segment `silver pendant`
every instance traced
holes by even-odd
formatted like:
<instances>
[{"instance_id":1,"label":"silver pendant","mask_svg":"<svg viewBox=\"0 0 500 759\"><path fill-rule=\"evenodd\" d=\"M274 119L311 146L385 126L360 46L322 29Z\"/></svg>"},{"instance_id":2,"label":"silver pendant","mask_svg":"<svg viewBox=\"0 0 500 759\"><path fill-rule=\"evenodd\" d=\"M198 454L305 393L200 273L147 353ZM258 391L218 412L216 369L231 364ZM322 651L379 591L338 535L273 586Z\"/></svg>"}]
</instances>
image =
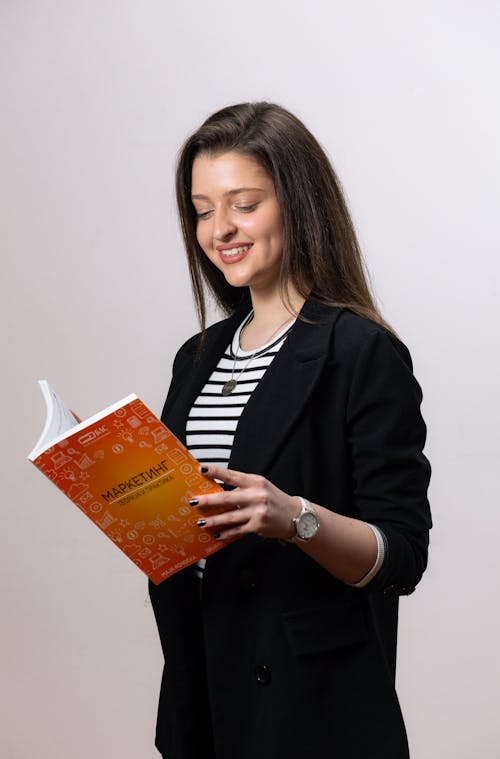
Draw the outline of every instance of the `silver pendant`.
<instances>
[{"instance_id":1,"label":"silver pendant","mask_svg":"<svg viewBox=\"0 0 500 759\"><path fill-rule=\"evenodd\" d=\"M230 379L223 385L222 390L221 392L223 396L227 396L231 394L235 388L238 382L234 379Z\"/></svg>"}]
</instances>

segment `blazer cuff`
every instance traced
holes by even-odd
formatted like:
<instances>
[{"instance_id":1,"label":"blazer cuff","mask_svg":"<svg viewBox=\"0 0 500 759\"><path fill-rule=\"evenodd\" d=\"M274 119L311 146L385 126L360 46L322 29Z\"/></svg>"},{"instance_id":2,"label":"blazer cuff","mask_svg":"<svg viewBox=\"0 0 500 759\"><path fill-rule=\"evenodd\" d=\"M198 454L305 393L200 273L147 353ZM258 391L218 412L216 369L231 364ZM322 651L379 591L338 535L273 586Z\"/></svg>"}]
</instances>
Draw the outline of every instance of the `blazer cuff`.
<instances>
[{"instance_id":1,"label":"blazer cuff","mask_svg":"<svg viewBox=\"0 0 500 759\"><path fill-rule=\"evenodd\" d=\"M363 588L372 580L379 571L384 561L385 555L385 537L380 529L369 523L365 523L372 531L375 536L377 543L377 555L374 564L367 574L360 579L357 583L353 583L351 587Z\"/></svg>"}]
</instances>

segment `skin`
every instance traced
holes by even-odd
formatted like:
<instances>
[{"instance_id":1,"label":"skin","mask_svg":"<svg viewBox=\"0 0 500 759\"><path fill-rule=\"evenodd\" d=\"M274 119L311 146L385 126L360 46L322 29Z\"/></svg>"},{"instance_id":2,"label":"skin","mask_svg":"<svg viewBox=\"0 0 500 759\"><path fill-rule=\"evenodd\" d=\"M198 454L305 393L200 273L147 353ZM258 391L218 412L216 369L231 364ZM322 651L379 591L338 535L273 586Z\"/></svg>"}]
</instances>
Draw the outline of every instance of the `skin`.
<instances>
[{"instance_id":1,"label":"skin","mask_svg":"<svg viewBox=\"0 0 500 759\"><path fill-rule=\"evenodd\" d=\"M272 179L253 158L232 151L215 156L202 154L194 160L192 172L192 200L198 216L197 239L204 252L231 285L238 287L249 286L255 316L241 335L241 349L251 350L265 343L276 328L293 317L283 302L279 287L280 268L283 251L283 232L282 217ZM235 539L251 532L270 538L289 539L294 533L292 520L300 511L301 505L297 496L285 493L264 477L213 466L203 466L202 473L206 476L234 486L235 490L196 496L194 507L200 511L200 528L219 535L220 540ZM298 550L302 550L340 580L349 583L356 583L370 570L376 560L377 544L372 531L364 522L337 514L313 503L321 525L318 534L308 542L296 544ZM224 248L251 244L249 252L239 261L224 260ZM304 300L289 284L290 300L297 314ZM230 509L216 516L213 512L221 507Z\"/></svg>"}]
</instances>

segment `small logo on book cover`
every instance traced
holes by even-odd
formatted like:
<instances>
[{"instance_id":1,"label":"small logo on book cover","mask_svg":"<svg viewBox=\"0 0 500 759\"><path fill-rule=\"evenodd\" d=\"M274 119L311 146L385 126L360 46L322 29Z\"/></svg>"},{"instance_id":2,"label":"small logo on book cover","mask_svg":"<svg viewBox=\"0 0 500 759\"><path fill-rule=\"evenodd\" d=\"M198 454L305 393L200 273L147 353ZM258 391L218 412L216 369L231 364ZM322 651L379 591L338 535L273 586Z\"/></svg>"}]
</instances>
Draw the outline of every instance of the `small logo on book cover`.
<instances>
[{"instance_id":1,"label":"small logo on book cover","mask_svg":"<svg viewBox=\"0 0 500 759\"><path fill-rule=\"evenodd\" d=\"M100 426L93 429L78 437L78 441L80 445L84 446L88 445L96 440L101 438L109 434L109 430L105 424L100 425Z\"/></svg>"}]
</instances>

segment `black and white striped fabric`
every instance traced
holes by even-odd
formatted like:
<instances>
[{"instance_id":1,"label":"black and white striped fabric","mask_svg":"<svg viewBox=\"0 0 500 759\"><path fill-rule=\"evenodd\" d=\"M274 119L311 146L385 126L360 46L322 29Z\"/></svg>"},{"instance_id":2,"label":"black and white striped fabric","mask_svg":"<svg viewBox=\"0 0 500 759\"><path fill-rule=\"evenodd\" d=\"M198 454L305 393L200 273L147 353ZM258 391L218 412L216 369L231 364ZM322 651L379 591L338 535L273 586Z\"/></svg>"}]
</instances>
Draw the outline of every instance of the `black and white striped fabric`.
<instances>
[{"instance_id":1,"label":"black and white striped fabric","mask_svg":"<svg viewBox=\"0 0 500 759\"><path fill-rule=\"evenodd\" d=\"M239 345L240 333L253 316L252 311L237 329L232 340L199 395L189 413L186 428L186 438L187 448L199 462L227 468L238 422L242 412L252 393L279 351L293 325L289 321L272 340L255 351L243 351ZM237 384L231 395L222 396L223 384L232 378L237 379Z\"/></svg>"}]
</instances>

